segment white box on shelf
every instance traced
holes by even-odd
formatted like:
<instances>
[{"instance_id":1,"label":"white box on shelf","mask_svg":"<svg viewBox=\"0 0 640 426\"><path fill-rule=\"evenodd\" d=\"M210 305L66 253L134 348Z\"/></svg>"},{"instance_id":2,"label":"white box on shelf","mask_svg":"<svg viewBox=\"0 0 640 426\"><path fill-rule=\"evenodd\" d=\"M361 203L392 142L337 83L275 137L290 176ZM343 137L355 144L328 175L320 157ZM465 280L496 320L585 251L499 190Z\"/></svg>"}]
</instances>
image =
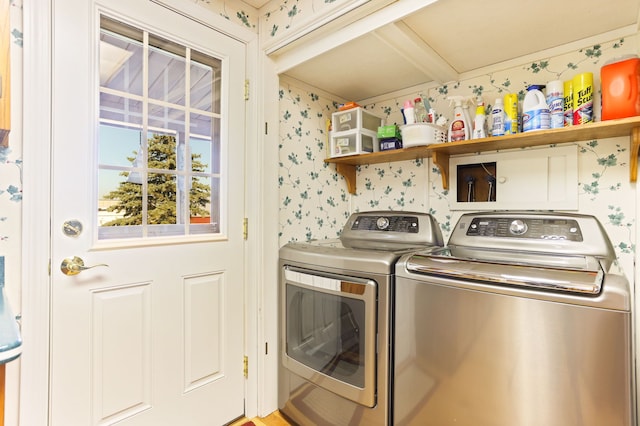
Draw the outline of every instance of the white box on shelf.
<instances>
[{"instance_id":1,"label":"white box on shelf","mask_svg":"<svg viewBox=\"0 0 640 426\"><path fill-rule=\"evenodd\" d=\"M382 119L360 107L357 107L346 110L332 113L332 130L335 132L342 132L352 130L367 130L376 132L382 123Z\"/></svg>"},{"instance_id":2,"label":"white box on shelf","mask_svg":"<svg viewBox=\"0 0 640 426\"><path fill-rule=\"evenodd\" d=\"M375 152L379 151L379 145L377 136L377 132L364 129L360 130L352 130L340 132L331 132L330 157L336 157L359 154Z\"/></svg>"}]
</instances>

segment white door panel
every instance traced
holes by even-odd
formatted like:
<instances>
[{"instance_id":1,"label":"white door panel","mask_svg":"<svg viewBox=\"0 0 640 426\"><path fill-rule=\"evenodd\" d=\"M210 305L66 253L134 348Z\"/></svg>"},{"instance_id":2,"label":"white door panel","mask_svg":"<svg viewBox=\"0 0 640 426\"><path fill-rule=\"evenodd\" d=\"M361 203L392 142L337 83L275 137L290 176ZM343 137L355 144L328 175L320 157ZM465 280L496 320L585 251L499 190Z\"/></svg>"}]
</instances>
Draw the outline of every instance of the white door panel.
<instances>
[{"instance_id":1,"label":"white door panel","mask_svg":"<svg viewBox=\"0 0 640 426\"><path fill-rule=\"evenodd\" d=\"M244 102L242 98L245 70L244 45L146 0L115 1L58 0L54 1L53 80L52 265L52 284L50 424L69 426L120 424L128 426L199 425L223 424L244 413L243 344L243 293L244 289L242 219L244 215ZM220 127L221 154L220 175L220 233L189 236L99 240L97 230L98 166L98 48L100 12L221 59L222 63ZM60 266L64 258L82 257L86 267L103 264L70 276L62 273ZM67 236L62 225L71 219L84 225L78 237Z\"/></svg>"}]
</instances>

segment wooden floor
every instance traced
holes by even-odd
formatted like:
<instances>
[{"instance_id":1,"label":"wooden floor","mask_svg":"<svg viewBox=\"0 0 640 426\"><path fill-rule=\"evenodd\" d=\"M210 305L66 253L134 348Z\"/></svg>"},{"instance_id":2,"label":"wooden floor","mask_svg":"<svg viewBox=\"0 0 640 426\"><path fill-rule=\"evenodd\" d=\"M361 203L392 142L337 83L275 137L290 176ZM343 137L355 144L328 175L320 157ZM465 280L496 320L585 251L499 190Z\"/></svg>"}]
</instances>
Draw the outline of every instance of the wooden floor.
<instances>
[{"instance_id":1,"label":"wooden floor","mask_svg":"<svg viewBox=\"0 0 640 426\"><path fill-rule=\"evenodd\" d=\"M230 424L229 426L241 426L250 421L254 423L257 426L292 426L279 412L280 411L276 411L266 417L262 418L256 417L251 419L245 418L240 419Z\"/></svg>"}]
</instances>

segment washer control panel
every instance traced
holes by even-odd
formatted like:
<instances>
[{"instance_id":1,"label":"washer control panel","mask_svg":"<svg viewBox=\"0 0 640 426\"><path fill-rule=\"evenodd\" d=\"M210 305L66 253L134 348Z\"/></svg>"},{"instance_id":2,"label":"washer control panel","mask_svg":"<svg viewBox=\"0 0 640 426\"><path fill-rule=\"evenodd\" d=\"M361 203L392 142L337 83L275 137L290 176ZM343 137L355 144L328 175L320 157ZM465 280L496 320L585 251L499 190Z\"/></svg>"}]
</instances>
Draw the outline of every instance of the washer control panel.
<instances>
[{"instance_id":1,"label":"washer control panel","mask_svg":"<svg viewBox=\"0 0 640 426\"><path fill-rule=\"evenodd\" d=\"M383 231L405 233L418 233L420 229L418 217L401 215L383 215L377 216L367 215L357 216L351 227L351 230L358 231Z\"/></svg>"},{"instance_id":2,"label":"washer control panel","mask_svg":"<svg viewBox=\"0 0 640 426\"><path fill-rule=\"evenodd\" d=\"M540 218L486 217L475 217L471 222L466 232L466 236L483 237L520 238L547 240L565 240L579 242L583 241L583 237L577 221L572 219Z\"/></svg>"}]
</instances>

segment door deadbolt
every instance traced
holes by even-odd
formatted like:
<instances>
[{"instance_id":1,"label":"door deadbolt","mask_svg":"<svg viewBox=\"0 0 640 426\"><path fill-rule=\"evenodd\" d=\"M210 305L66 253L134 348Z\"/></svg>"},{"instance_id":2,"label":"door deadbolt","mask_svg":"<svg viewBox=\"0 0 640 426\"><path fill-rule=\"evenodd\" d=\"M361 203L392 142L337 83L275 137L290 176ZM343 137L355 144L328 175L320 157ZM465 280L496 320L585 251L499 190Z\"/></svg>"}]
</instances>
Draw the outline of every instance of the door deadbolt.
<instances>
[{"instance_id":1,"label":"door deadbolt","mask_svg":"<svg viewBox=\"0 0 640 426\"><path fill-rule=\"evenodd\" d=\"M81 222L77 220L69 220L64 222L62 229L65 235L71 237L78 237L82 233L83 227Z\"/></svg>"}]
</instances>

